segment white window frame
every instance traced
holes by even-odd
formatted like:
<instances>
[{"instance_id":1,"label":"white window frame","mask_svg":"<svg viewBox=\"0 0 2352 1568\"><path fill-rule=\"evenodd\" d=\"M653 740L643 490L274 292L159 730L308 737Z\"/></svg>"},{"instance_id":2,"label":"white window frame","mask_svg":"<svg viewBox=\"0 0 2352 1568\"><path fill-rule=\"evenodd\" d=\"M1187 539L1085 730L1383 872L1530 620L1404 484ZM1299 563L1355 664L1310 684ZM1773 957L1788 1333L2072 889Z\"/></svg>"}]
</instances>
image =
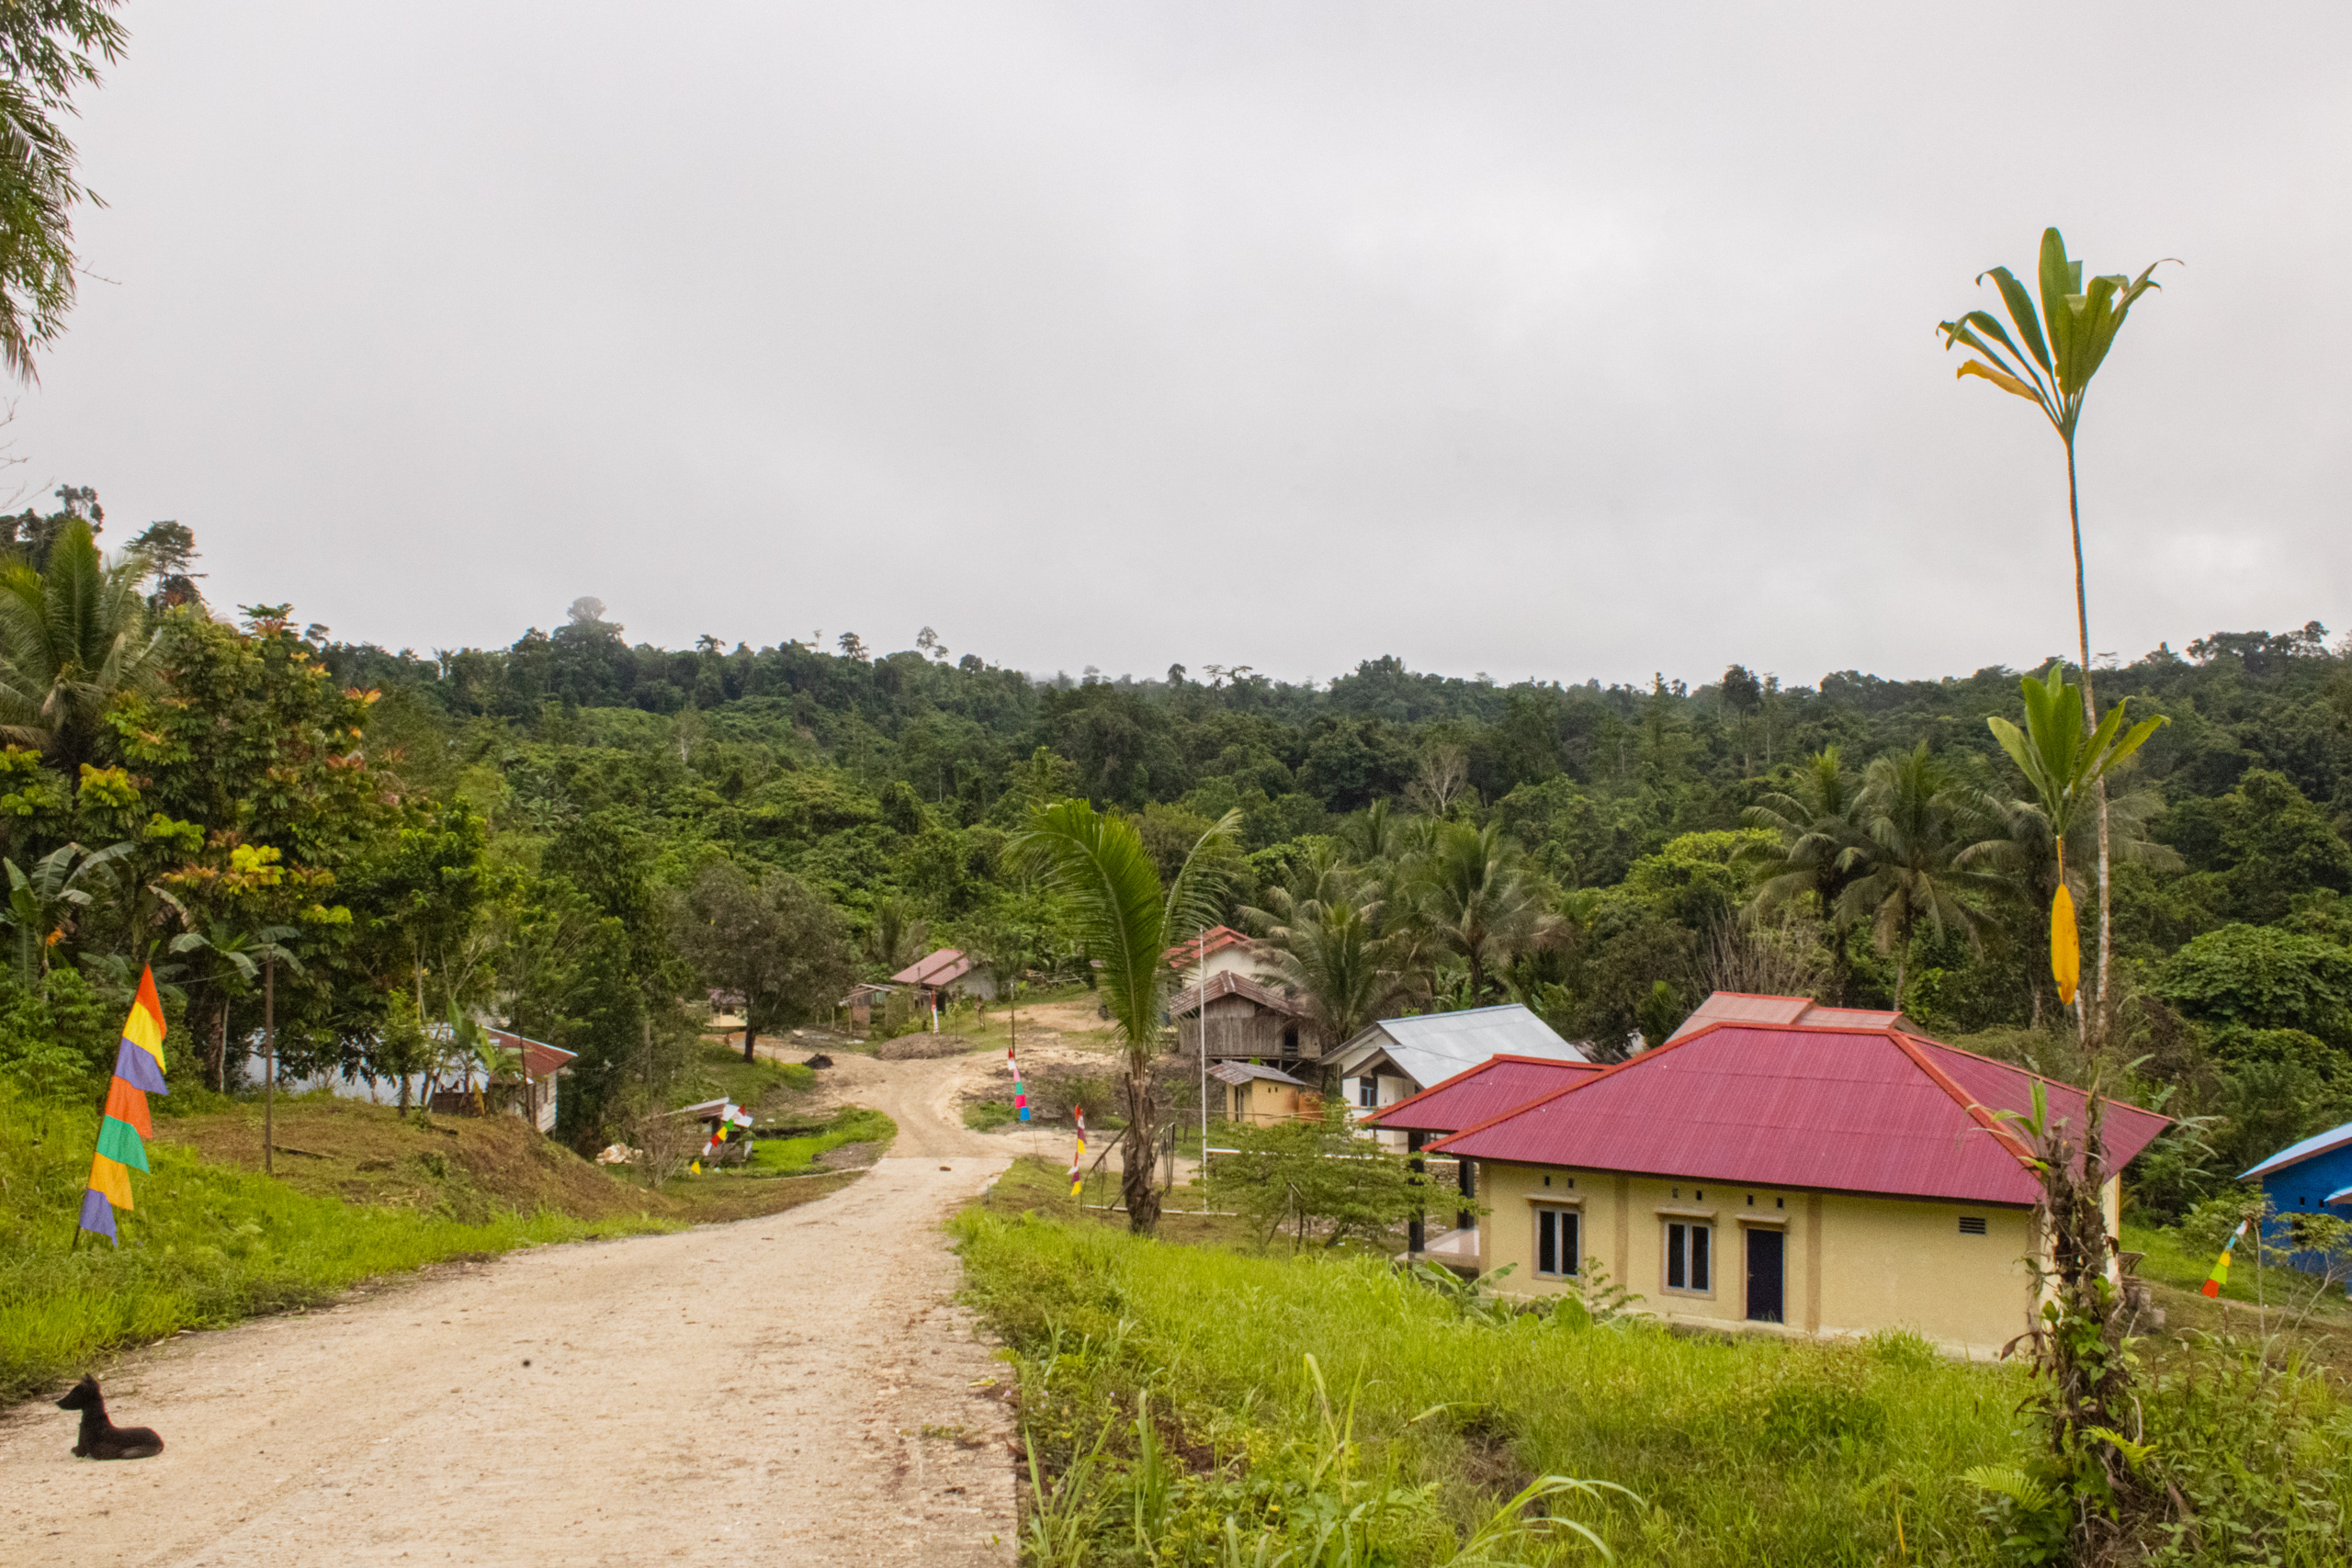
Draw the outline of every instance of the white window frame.
<instances>
[{"instance_id":1,"label":"white window frame","mask_svg":"<svg viewBox=\"0 0 2352 1568\"><path fill-rule=\"evenodd\" d=\"M1660 1289L1668 1294L1709 1300L1716 1296L1715 1280L1721 1270L1714 1235L1716 1226L1712 1219L1690 1215L1669 1215L1662 1217ZM1703 1286L1690 1284L1699 1248L1690 1245L1693 1235L1705 1233L1704 1263L1706 1279ZM1684 1285L1670 1283L1678 1260L1683 1265ZM1684 1232L1678 1259L1676 1231Z\"/></svg>"},{"instance_id":2,"label":"white window frame","mask_svg":"<svg viewBox=\"0 0 2352 1568\"><path fill-rule=\"evenodd\" d=\"M1550 1203L1531 1204L1531 1251L1532 1271L1535 1278L1566 1280L1579 1279L1581 1260L1581 1206ZM1564 1263L1565 1267L1547 1271L1542 1268L1544 1229L1546 1219L1553 1220L1555 1231L1555 1262ZM1562 1219L1573 1225L1576 1233L1576 1245L1566 1249L1567 1256L1564 1258L1559 1257L1558 1239Z\"/></svg>"}]
</instances>

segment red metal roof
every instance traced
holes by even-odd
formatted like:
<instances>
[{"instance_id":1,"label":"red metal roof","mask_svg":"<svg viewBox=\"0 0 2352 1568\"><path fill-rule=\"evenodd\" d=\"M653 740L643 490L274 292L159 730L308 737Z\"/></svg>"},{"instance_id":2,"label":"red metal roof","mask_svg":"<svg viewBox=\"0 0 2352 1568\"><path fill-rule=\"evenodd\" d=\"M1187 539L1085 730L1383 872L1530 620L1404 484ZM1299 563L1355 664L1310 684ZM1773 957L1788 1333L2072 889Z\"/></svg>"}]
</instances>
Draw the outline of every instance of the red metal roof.
<instances>
[{"instance_id":1,"label":"red metal roof","mask_svg":"<svg viewBox=\"0 0 2352 1568\"><path fill-rule=\"evenodd\" d=\"M1716 1023L1442 1140L1435 1148L1470 1157L1682 1177L1699 1180L2027 1205L2040 1194L2018 1139L1993 1112L2030 1110L2033 1076L2024 1070L1896 1031ZM2132 1106L2110 1102L2104 1123L2110 1168L2120 1168L2160 1133L2168 1120ZM2044 1080L2052 1119L2081 1119L2084 1099L2080 1090Z\"/></svg>"},{"instance_id":2,"label":"red metal roof","mask_svg":"<svg viewBox=\"0 0 2352 1568\"><path fill-rule=\"evenodd\" d=\"M1170 1017L1188 1016L1201 1008L1205 1001L1230 996L1238 996L1264 1009L1290 1017L1302 1016L1302 1006L1281 992L1238 971L1223 971L1210 977L1204 986L1190 987L1175 996L1169 1003Z\"/></svg>"},{"instance_id":3,"label":"red metal roof","mask_svg":"<svg viewBox=\"0 0 2352 1568\"><path fill-rule=\"evenodd\" d=\"M942 948L927 955L891 977L895 983L937 987L948 985L968 974L975 965L960 949Z\"/></svg>"},{"instance_id":4,"label":"red metal roof","mask_svg":"<svg viewBox=\"0 0 2352 1568\"><path fill-rule=\"evenodd\" d=\"M1541 1097L1601 1072L1600 1064L1500 1054L1364 1118L1364 1124L1391 1129L1450 1134L1491 1120Z\"/></svg>"},{"instance_id":5,"label":"red metal roof","mask_svg":"<svg viewBox=\"0 0 2352 1568\"><path fill-rule=\"evenodd\" d=\"M1209 929L1198 937L1186 939L1167 950L1164 959L1171 968L1183 969L1198 964L1205 953L1212 954L1236 945L1248 945L1250 939L1231 928L1221 925Z\"/></svg>"},{"instance_id":6,"label":"red metal roof","mask_svg":"<svg viewBox=\"0 0 2352 1568\"><path fill-rule=\"evenodd\" d=\"M503 1050L521 1050L525 1066L530 1076L536 1078L550 1077L564 1070L576 1057L577 1054L507 1032L492 1028L484 1030Z\"/></svg>"},{"instance_id":7,"label":"red metal roof","mask_svg":"<svg viewBox=\"0 0 2352 1568\"><path fill-rule=\"evenodd\" d=\"M1714 991L1668 1036L1668 1044L1683 1038L1712 1023L1722 1022L1908 1030L1912 1027L1899 1011L1822 1007L1809 997Z\"/></svg>"}]
</instances>

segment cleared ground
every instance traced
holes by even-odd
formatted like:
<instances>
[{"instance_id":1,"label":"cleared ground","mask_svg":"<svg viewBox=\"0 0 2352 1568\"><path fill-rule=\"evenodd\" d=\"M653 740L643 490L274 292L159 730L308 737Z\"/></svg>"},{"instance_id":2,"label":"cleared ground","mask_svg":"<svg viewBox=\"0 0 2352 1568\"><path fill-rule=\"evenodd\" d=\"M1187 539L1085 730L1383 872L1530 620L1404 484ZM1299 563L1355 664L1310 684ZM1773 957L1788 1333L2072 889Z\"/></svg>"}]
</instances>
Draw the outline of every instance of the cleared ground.
<instances>
[{"instance_id":1,"label":"cleared ground","mask_svg":"<svg viewBox=\"0 0 2352 1568\"><path fill-rule=\"evenodd\" d=\"M891 1064L846 1057L832 1093L889 1112L901 1128L891 1156L847 1190L781 1214L673 1235L546 1249L392 1283L327 1310L181 1338L127 1359L107 1377L115 1418L158 1427L169 1446L157 1460L107 1464L72 1460L74 1417L38 1403L0 1418L0 1559L101 1564L317 1564L418 1561L595 1565L675 1560L950 1565L1012 1562L1014 1529L1011 1409L1002 1402L1004 1368L951 1298L959 1275L938 1223L1002 1168L1004 1145L959 1125L959 1084L985 1057Z\"/></svg>"}]
</instances>

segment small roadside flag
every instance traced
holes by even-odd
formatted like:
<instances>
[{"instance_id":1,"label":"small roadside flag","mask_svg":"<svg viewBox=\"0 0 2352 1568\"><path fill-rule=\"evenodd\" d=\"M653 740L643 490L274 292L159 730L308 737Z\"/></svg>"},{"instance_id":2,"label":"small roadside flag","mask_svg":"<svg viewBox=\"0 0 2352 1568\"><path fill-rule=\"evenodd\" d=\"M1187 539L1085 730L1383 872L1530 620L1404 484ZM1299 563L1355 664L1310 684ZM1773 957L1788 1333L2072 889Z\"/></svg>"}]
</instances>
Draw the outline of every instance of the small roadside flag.
<instances>
[{"instance_id":1,"label":"small roadside flag","mask_svg":"<svg viewBox=\"0 0 2352 1568\"><path fill-rule=\"evenodd\" d=\"M1085 1151L1085 1132L1082 1106L1073 1106L1073 1111L1077 1129L1076 1145L1069 1171L1071 1185L1071 1197L1075 1199L1080 1196L1083 1180L1081 1170Z\"/></svg>"},{"instance_id":2,"label":"small roadside flag","mask_svg":"<svg viewBox=\"0 0 2352 1568\"><path fill-rule=\"evenodd\" d=\"M133 1208L129 1169L150 1170L141 1141L153 1135L145 1096L167 1093L162 1046L166 1028L151 968L144 970L125 1024L96 1143L89 1181L83 1199L77 1230L104 1235L119 1246L114 1211Z\"/></svg>"},{"instance_id":3,"label":"small roadside flag","mask_svg":"<svg viewBox=\"0 0 2352 1568\"><path fill-rule=\"evenodd\" d=\"M1013 1047L1009 1044L1007 1054L1008 1068L1014 1079L1015 1105L1019 1120L1024 1122L1031 1119L1031 1113L1025 1091L1025 1086L1022 1080Z\"/></svg>"},{"instance_id":4,"label":"small roadside flag","mask_svg":"<svg viewBox=\"0 0 2352 1568\"><path fill-rule=\"evenodd\" d=\"M2243 1220L2229 1236L2212 1269L2200 1288L2201 1294L2217 1299L2226 1283L2234 1247L2246 1231L2251 1222Z\"/></svg>"}]
</instances>

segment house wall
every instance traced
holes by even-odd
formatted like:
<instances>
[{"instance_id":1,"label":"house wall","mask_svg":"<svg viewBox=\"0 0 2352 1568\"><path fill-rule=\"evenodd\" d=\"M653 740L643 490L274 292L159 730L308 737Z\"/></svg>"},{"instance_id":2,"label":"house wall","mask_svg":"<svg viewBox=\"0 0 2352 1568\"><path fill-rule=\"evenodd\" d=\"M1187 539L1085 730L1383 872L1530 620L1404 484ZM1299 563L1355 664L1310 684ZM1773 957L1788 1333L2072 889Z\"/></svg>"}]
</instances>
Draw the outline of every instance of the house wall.
<instances>
[{"instance_id":1,"label":"house wall","mask_svg":"<svg viewBox=\"0 0 2352 1568\"><path fill-rule=\"evenodd\" d=\"M2298 1213L2346 1215L2344 1208L2330 1211L2324 1202L2328 1194L2352 1185L2352 1145L2324 1152L2264 1178L2261 1184L2279 1216L2265 1224L2266 1239L2273 1246L2290 1246L2290 1216ZM2290 1258L2290 1266L2315 1271L2324 1267L2324 1259L2317 1253L2296 1253Z\"/></svg>"},{"instance_id":2,"label":"house wall","mask_svg":"<svg viewBox=\"0 0 2352 1568\"><path fill-rule=\"evenodd\" d=\"M1243 1085L1228 1088L1227 1108L1228 1119L1255 1125L1264 1125L1319 1115L1319 1103L1309 1091L1266 1080L1253 1080Z\"/></svg>"},{"instance_id":3,"label":"house wall","mask_svg":"<svg viewBox=\"0 0 2352 1568\"><path fill-rule=\"evenodd\" d=\"M1246 997L1227 996L1212 998L1205 1006L1208 1049L1212 1060L1223 1057L1262 1058L1271 1063L1283 1059L1283 1033L1291 1021L1282 1015L1264 1010ZM1198 1014L1176 1020L1181 1048L1190 1054L1199 1051L1203 1024Z\"/></svg>"},{"instance_id":4,"label":"house wall","mask_svg":"<svg viewBox=\"0 0 2352 1568\"><path fill-rule=\"evenodd\" d=\"M1374 1113L1377 1108L1395 1104L1412 1096L1423 1087L1392 1071L1376 1071L1370 1075L1374 1084L1376 1104L1373 1109L1361 1105L1363 1077L1340 1079L1340 1095L1352 1118L1358 1121ZM1402 1152L1408 1145L1408 1136L1403 1130L1374 1129L1374 1135L1383 1147Z\"/></svg>"},{"instance_id":5,"label":"house wall","mask_svg":"<svg viewBox=\"0 0 2352 1568\"><path fill-rule=\"evenodd\" d=\"M1522 1297L1562 1292L1573 1282L1535 1277L1536 1210L1549 1203L1581 1214L1580 1253L1597 1257L1611 1280L1643 1297L1636 1309L1677 1324L1770 1333L1859 1336L1887 1328L1910 1328L1951 1353L1988 1357L2029 1327L2035 1302L2026 1257L2036 1244L2026 1209L1687 1181L1590 1170L1479 1162L1479 1264L1482 1273L1515 1264L1498 1290ZM1783 1317L1780 1325L1747 1321L1746 1232L1754 1227L1783 1233ZM1712 1225L1713 1268L1709 1292L1669 1291L1666 1285L1666 1225L1672 1219ZM1986 1235L1964 1235L1958 1226L1962 1215L1984 1220Z\"/></svg>"}]
</instances>

